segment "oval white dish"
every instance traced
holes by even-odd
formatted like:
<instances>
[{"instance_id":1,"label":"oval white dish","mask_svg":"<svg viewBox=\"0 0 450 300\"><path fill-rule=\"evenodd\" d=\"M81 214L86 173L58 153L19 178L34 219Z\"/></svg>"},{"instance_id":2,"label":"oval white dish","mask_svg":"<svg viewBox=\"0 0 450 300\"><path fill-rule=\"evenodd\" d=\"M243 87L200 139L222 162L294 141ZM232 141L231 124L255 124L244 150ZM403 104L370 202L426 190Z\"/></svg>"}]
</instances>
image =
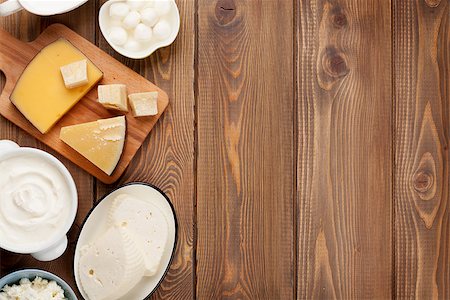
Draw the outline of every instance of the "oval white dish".
<instances>
[{"instance_id":1,"label":"oval white dish","mask_svg":"<svg viewBox=\"0 0 450 300\"><path fill-rule=\"evenodd\" d=\"M169 237L167 242L167 246L163 255L159 270L154 276L143 277L132 290L122 297L121 300L144 299L148 297L157 289L164 278L169 268L175 252L177 239L177 221L175 211L173 206L166 195L157 188L149 184L140 182L132 182L119 187L103 197L97 203L88 214L81 228L80 234L77 241L74 259L74 275L77 286L83 298L88 299L86 293L83 291L78 273L78 267L80 255L79 249L93 240L107 230L108 226L107 222L107 218L115 197L121 194L127 194L150 202L160 208L164 214L168 222L169 228Z\"/></svg>"},{"instance_id":2,"label":"oval white dish","mask_svg":"<svg viewBox=\"0 0 450 300\"><path fill-rule=\"evenodd\" d=\"M124 2L124 0L109 0L102 5L99 12L99 27L105 39L112 48L120 54L129 58L136 59L141 59L149 56L158 49L164 47L168 46L173 43L178 34L180 26L180 17L178 8L175 0L167 0L170 4L170 8L169 12L165 18L172 27L172 31L168 38L164 40L156 40L152 39L149 43L148 46L140 50L132 51L113 43L109 35L109 31L113 26L112 21L109 15L110 6L115 3L120 2Z\"/></svg>"}]
</instances>

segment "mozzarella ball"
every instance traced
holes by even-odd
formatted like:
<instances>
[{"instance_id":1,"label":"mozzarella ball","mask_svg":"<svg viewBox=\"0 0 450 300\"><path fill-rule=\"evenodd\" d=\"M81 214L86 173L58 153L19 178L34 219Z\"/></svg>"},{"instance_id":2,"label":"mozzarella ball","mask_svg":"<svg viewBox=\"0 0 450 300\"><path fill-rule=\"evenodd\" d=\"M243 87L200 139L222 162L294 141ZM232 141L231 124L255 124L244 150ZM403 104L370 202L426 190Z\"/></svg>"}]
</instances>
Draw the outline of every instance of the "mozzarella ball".
<instances>
[{"instance_id":1,"label":"mozzarella ball","mask_svg":"<svg viewBox=\"0 0 450 300\"><path fill-rule=\"evenodd\" d=\"M128 38L128 35L125 29L121 27L115 26L116 27L112 27L109 34L110 39L113 44L118 45L120 46L125 44Z\"/></svg>"},{"instance_id":2,"label":"mozzarella ball","mask_svg":"<svg viewBox=\"0 0 450 300\"><path fill-rule=\"evenodd\" d=\"M140 50L141 45L140 45L139 41L138 43L135 39L130 38L126 43L124 46L124 48L130 51L136 51Z\"/></svg>"},{"instance_id":3,"label":"mozzarella ball","mask_svg":"<svg viewBox=\"0 0 450 300\"><path fill-rule=\"evenodd\" d=\"M134 38L138 41L145 42L151 40L153 34L152 33L152 28L142 23L137 25L134 31Z\"/></svg>"},{"instance_id":4,"label":"mozzarella ball","mask_svg":"<svg viewBox=\"0 0 450 300\"><path fill-rule=\"evenodd\" d=\"M168 14L171 8L171 3L167 0L155 0L154 5L154 7L160 16Z\"/></svg>"},{"instance_id":5,"label":"mozzarella ball","mask_svg":"<svg viewBox=\"0 0 450 300\"><path fill-rule=\"evenodd\" d=\"M141 0L128 0L127 3L130 7L130 8L134 10L138 10L143 7L145 6L145 4L149 1Z\"/></svg>"},{"instance_id":6,"label":"mozzarella ball","mask_svg":"<svg viewBox=\"0 0 450 300\"><path fill-rule=\"evenodd\" d=\"M168 38L172 32L171 26L170 25L167 21L163 20L162 20L155 25L153 29L153 33L156 38L160 40L163 40Z\"/></svg>"},{"instance_id":7,"label":"mozzarella ball","mask_svg":"<svg viewBox=\"0 0 450 300\"><path fill-rule=\"evenodd\" d=\"M140 22L141 18L141 16L138 12L134 11L132 11L128 13L128 14L123 20L123 24L124 28L128 29L132 29L136 27Z\"/></svg>"},{"instance_id":8,"label":"mozzarella ball","mask_svg":"<svg viewBox=\"0 0 450 300\"><path fill-rule=\"evenodd\" d=\"M129 13L130 9L128 5L125 3L120 2L116 3L113 3L110 7L109 14L110 12L110 17L117 19L122 19Z\"/></svg>"},{"instance_id":9,"label":"mozzarella ball","mask_svg":"<svg viewBox=\"0 0 450 300\"><path fill-rule=\"evenodd\" d=\"M154 8L149 7L142 10L141 11L141 21L146 25L152 27L158 22L159 18L159 16L157 12Z\"/></svg>"}]
</instances>

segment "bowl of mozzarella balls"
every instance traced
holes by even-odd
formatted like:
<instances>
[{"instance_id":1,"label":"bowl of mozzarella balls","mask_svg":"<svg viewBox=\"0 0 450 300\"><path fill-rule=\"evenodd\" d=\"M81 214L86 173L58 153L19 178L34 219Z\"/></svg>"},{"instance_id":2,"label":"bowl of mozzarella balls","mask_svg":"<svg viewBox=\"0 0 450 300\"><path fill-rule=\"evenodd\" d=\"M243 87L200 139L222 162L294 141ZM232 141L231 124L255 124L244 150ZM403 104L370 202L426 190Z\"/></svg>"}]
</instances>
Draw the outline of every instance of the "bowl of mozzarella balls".
<instances>
[{"instance_id":1,"label":"bowl of mozzarella balls","mask_svg":"<svg viewBox=\"0 0 450 300\"><path fill-rule=\"evenodd\" d=\"M180 25L180 18L178 8L174 0L109 0L102 5L99 14L99 25L102 33L106 40L114 50L124 56L135 59L139 59L147 57L159 48L168 46L174 41L178 33Z\"/></svg>"}]
</instances>

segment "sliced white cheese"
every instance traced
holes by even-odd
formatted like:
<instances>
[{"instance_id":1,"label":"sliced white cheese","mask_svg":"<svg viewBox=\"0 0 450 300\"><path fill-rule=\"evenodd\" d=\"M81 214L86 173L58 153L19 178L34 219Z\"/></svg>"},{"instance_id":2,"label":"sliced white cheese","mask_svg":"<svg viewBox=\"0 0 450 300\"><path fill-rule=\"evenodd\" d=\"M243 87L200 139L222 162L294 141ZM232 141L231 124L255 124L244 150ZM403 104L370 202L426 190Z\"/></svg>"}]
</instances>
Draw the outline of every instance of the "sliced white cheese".
<instances>
[{"instance_id":1,"label":"sliced white cheese","mask_svg":"<svg viewBox=\"0 0 450 300\"><path fill-rule=\"evenodd\" d=\"M87 60L83 60L77 61L60 67L60 69L66 88L70 89L81 86L86 85L89 81L88 82L87 64Z\"/></svg>"},{"instance_id":2,"label":"sliced white cheese","mask_svg":"<svg viewBox=\"0 0 450 300\"><path fill-rule=\"evenodd\" d=\"M83 290L88 296L89 300L110 300L117 299L123 296L133 288L140 280L144 274L143 257L138 247L126 228L113 226L109 228L101 237L91 244L84 246L80 251L79 267L78 269L80 281Z\"/></svg>"},{"instance_id":3,"label":"sliced white cheese","mask_svg":"<svg viewBox=\"0 0 450 300\"><path fill-rule=\"evenodd\" d=\"M121 226L128 229L135 239L137 244L144 255L145 265L146 270L145 275L150 276L154 275L159 269L161 261L168 239L168 225L166 217L158 207L149 202L141 200L132 196L125 194L121 194L116 197L112 206L110 216L110 222L117 226Z\"/></svg>"}]
</instances>

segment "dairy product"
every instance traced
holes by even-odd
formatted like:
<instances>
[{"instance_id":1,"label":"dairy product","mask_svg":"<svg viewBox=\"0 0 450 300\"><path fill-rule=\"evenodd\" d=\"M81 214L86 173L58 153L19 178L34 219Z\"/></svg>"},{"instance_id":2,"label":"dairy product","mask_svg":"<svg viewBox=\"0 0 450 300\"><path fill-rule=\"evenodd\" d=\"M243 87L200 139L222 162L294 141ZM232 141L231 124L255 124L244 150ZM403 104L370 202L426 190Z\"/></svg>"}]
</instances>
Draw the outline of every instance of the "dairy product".
<instances>
[{"instance_id":1,"label":"dairy product","mask_svg":"<svg viewBox=\"0 0 450 300\"><path fill-rule=\"evenodd\" d=\"M3 247L11 249L21 249L25 251L29 249L37 249L48 244L49 240L53 240L64 234L65 226L71 210L72 201L70 188L64 176L56 166L36 155L18 152L17 154L8 155L0 160L0 240Z\"/></svg>"},{"instance_id":2,"label":"dairy product","mask_svg":"<svg viewBox=\"0 0 450 300\"><path fill-rule=\"evenodd\" d=\"M136 117L149 116L153 116L158 114L157 102L158 96L158 92L145 92L143 93L136 93L128 95L130 105L132 110L132 114Z\"/></svg>"},{"instance_id":3,"label":"dairy product","mask_svg":"<svg viewBox=\"0 0 450 300\"><path fill-rule=\"evenodd\" d=\"M123 84L111 84L107 85L98 85L98 100L100 104L109 109L113 109L128 112L127 97L126 86Z\"/></svg>"},{"instance_id":4,"label":"dairy product","mask_svg":"<svg viewBox=\"0 0 450 300\"><path fill-rule=\"evenodd\" d=\"M104 74L76 48L66 40L60 39L42 49L29 64L19 79L10 97L11 101L18 109L41 133L45 133L70 109L101 79ZM60 67L79 60L86 60L87 64L87 69L88 83L79 87L68 89L65 85L60 71Z\"/></svg>"},{"instance_id":5,"label":"dairy product","mask_svg":"<svg viewBox=\"0 0 450 300\"><path fill-rule=\"evenodd\" d=\"M37 276L32 282L27 278L22 278L19 282L19 284L15 284L11 286L7 285L2 288L0 294L0 300L10 300L15 299L32 300L64 300L68 299L64 295L64 290L54 281L49 281Z\"/></svg>"},{"instance_id":6,"label":"dairy product","mask_svg":"<svg viewBox=\"0 0 450 300\"><path fill-rule=\"evenodd\" d=\"M87 66L87 60L80 60L61 67L60 68L63 78L65 86L70 89L84 85L88 83Z\"/></svg>"},{"instance_id":7,"label":"dairy product","mask_svg":"<svg viewBox=\"0 0 450 300\"><path fill-rule=\"evenodd\" d=\"M144 255L145 267L145 275L152 276L158 271L168 238L168 226L166 218L159 208L150 202L125 194L121 194L115 198L110 214L109 219L113 226L120 226L128 229L136 241L136 244Z\"/></svg>"},{"instance_id":8,"label":"dairy product","mask_svg":"<svg viewBox=\"0 0 450 300\"><path fill-rule=\"evenodd\" d=\"M86 123L69 126L61 128L60 137L63 141L90 161L104 172L109 175L113 172L120 159L123 149L125 139L126 127L126 123L124 115L119 117L109 118Z\"/></svg>"},{"instance_id":9,"label":"dairy product","mask_svg":"<svg viewBox=\"0 0 450 300\"><path fill-rule=\"evenodd\" d=\"M144 274L143 257L141 253L125 227L112 226L92 244L84 246L80 251L79 270L79 276L82 287L88 296L90 300L117 299L124 295L137 284Z\"/></svg>"}]
</instances>

